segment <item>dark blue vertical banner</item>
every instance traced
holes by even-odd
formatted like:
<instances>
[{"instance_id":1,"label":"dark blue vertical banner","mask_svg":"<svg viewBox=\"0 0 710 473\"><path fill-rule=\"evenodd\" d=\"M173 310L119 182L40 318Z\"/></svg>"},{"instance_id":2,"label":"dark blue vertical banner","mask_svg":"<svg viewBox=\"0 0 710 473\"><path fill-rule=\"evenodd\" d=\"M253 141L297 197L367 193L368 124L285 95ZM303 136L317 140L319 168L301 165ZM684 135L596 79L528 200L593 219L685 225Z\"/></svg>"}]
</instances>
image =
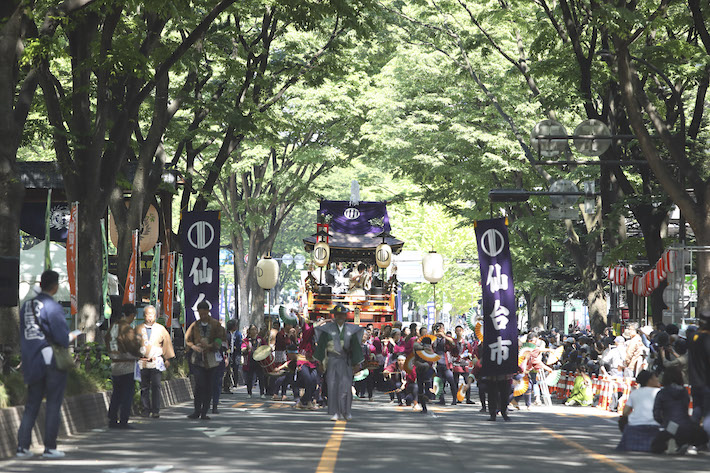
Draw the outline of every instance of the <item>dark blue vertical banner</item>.
<instances>
[{"instance_id":1,"label":"dark blue vertical banner","mask_svg":"<svg viewBox=\"0 0 710 473\"><path fill-rule=\"evenodd\" d=\"M482 293L482 310L484 318L483 329L483 342L481 348L482 376L497 376L517 373L518 345L518 335L515 297L512 273L512 262L509 245L509 240L505 218L476 221L475 229L481 273Z\"/></svg>"},{"instance_id":2,"label":"dark blue vertical banner","mask_svg":"<svg viewBox=\"0 0 710 473\"><path fill-rule=\"evenodd\" d=\"M182 217L182 229L181 240L183 252L183 268L186 323L185 327L189 327L197 317L196 307L199 302L206 300L210 306L211 317L220 320L219 284L220 213L216 211L202 211L200 212L183 212Z\"/></svg>"}]
</instances>

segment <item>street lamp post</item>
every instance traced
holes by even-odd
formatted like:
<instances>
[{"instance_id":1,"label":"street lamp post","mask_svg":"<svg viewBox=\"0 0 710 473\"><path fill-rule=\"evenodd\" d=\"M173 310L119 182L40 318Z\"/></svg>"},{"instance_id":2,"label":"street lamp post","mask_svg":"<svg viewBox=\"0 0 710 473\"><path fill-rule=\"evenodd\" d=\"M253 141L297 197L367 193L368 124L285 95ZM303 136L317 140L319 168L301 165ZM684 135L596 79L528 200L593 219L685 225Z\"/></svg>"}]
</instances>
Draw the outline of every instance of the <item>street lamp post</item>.
<instances>
[{"instance_id":1,"label":"street lamp post","mask_svg":"<svg viewBox=\"0 0 710 473\"><path fill-rule=\"evenodd\" d=\"M269 318L268 321L268 327L271 331L271 313L270 309L271 303L270 291L275 287L278 281L279 267L278 262L268 254L262 258L257 262L256 271L257 282L261 288L266 291L267 299L267 305Z\"/></svg>"},{"instance_id":2,"label":"street lamp post","mask_svg":"<svg viewBox=\"0 0 710 473\"><path fill-rule=\"evenodd\" d=\"M432 251L423 256L422 262L422 266L424 278L433 285L434 290L433 294L434 298L435 318L435 322L438 323L438 312L436 308L436 284L443 278L444 272L444 264L442 255L432 250Z\"/></svg>"}]
</instances>

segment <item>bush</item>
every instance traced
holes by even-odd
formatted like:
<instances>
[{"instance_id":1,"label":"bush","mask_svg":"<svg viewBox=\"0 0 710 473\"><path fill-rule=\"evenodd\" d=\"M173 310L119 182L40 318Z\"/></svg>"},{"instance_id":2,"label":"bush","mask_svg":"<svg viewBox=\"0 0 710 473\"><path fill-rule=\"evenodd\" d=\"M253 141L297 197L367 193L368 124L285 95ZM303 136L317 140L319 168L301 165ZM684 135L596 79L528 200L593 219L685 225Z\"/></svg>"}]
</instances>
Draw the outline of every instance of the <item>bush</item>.
<instances>
[{"instance_id":1,"label":"bush","mask_svg":"<svg viewBox=\"0 0 710 473\"><path fill-rule=\"evenodd\" d=\"M167 369L163 374L163 380L166 381L179 378L184 378L188 377L189 373L189 366L187 360L175 361L178 359L173 359Z\"/></svg>"},{"instance_id":2,"label":"bush","mask_svg":"<svg viewBox=\"0 0 710 473\"><path fill-rule=\"evenodd\" d=\"M5 408L10 406L10 402L9 395L3 383L0 380L0 409Z\"/></svg>"},{"instance_id":3,"label":"bush","mask_svg":"<svg viewBox=\"0 0 710 473\"><path fill-rule=\"evenodd\" d=\"M76 368L69 372L65 396L71 396L112 390L111 373L111 362L102 343L87 343L76 349L74 357L76 362ZM14 370L4 375L0 374L0 408L22 405L26 402L27 391L21 370ZM187 377L189 373L189 368L186 360L173 359L169 367L163 375L163 380L168 380ZM134 406L140 406L140 389L138 381L134 401ZM19 356L17 361L19 365Z\"/></svg>"},{"instance_id":4,"label":"bush","mask_svg":"<svg viewBox=\"0 0 710 473\"><path fill-rule=\"evenodd\" d=\"M85 370L81 365L75 369L70 371L68 375L66 391L64 396L71 396L83 394L100 392L110 389L111 386L110 379L105 378L100 372Z\"/></svg>"},{"instance_id":5,"label":"bush","mask_svg":"<svg viewBox=\"0 0 710 473\"><path fill-rule=\"evenodd\" d=\"M103 344L92 342L88 342L77 349L75 357L81 367L87 372L95 374L98 378L109 379L111 376L111 361Z\"/></svg>"},{"instance_id":6,"label":"bush","mask_svg":"<svg viewBox=\"0 0 710 473\"><path fill-rule=\"evenodd\" d=\"M0 408L25 404L27 396L27 392L22 373L18 371L12 371L9 373L4 375L0 375Z\"/></svg>"}]
</instances>

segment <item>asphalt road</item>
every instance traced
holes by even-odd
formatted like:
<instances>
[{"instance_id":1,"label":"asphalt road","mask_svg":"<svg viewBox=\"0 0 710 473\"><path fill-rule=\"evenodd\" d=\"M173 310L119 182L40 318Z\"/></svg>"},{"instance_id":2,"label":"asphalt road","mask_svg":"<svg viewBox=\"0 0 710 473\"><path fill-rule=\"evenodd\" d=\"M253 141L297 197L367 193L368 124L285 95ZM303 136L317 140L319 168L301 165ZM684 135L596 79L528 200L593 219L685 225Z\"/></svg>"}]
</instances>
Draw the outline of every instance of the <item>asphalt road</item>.
<instances>
[{"instance_id":1,"label":"asphalt road","mask_svg":"<svg viewBox=\"0 0 710 473\"><path fill-rule=\"evenodd\" d=\"M614 415L594 409L557 405L513 412L511 422L487 422L479 404L432 408L433 415L425 415L392 405L384 395L378 395L373 402L355 400L353 421L332 422L324 411L295 411L289 403L249 399L241 390L237 394L223 395L219 412L208 421L190 420L185 417L193 408L187 403L161 411L161 419L132 419L135 429L131 431L100 429L59 441L59 447L68 454L63 460L34 459L0 461L0 473L42 473L277 472L403 472L469 472L484 473L507 472L616 472L629 473L676 471L701 472L710 471L710 455L684 456L616 453L614 448L620 436Z\"/></svg>"}]
</instances>

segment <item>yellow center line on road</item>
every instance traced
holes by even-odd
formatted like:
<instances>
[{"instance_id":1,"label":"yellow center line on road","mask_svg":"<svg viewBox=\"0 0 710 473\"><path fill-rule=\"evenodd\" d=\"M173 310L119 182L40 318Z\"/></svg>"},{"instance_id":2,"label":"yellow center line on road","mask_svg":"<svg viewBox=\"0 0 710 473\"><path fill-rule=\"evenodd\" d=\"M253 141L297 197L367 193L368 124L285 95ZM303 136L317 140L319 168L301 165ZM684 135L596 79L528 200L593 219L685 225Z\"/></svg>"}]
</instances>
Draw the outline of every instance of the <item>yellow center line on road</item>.
<instances>
[{"instance_id":1,"label":"yellow center line on road","mask_svg":"<svg viewBox=\"0 0 710 473\"><path fill-rule=\"evenodd\" d=\"M620 473L636 473L634 470L603 455L587 448L578 443L567 438L560 434L545 428L539 428L537 429L559 440L565 444L578 450L584 453L588 456L613 468Z\"/></svg>"},{"instance_id":2,"label":"yellow center line on road","mask_svg":"<svg viewBox=\"0 0 710 473\"><path fill-rule=\"evenodd\" d=\"M345 430L347 422L343 420L337 420L333 428L333 431L323 451L320 461L316 470L316 473L333 473L336 464L338 452L340 447Z\"/></svg>"},{"instance_id":3,"label":"yellow center line on road","mask_svg":"<svg viewBox=\"0 0 710 473\"><path fill-rule=\"evenodd\" d=\"M247 402L238 402L231 406L231 407L235 408L237 407L241 407L247 404L245 403Z\"/></svg>"}]
</instances>

